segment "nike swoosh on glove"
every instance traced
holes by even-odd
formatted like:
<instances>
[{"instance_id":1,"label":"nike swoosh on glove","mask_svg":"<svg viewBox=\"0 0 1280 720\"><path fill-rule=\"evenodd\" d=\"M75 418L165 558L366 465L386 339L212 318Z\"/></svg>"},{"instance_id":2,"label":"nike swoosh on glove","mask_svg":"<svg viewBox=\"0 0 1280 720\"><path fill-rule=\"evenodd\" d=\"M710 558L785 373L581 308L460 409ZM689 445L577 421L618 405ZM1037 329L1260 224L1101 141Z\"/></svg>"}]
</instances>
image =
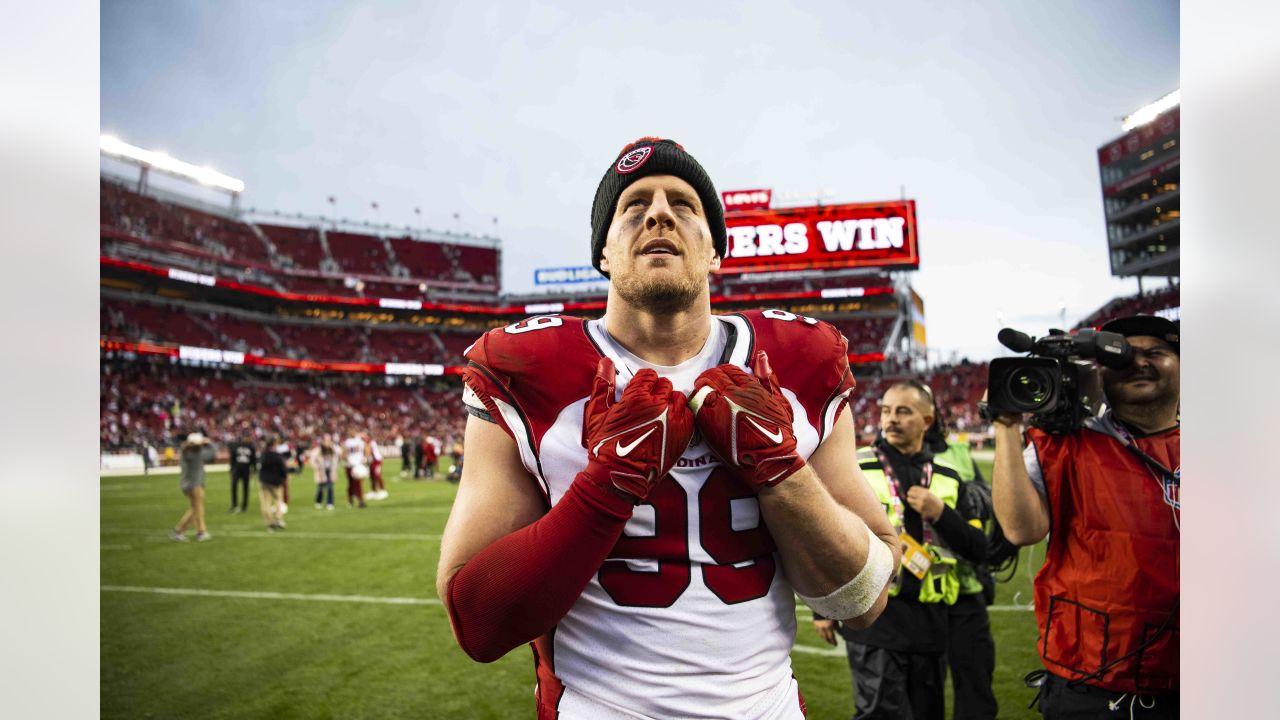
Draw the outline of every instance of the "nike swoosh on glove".
<instances>
[{"instance_id":1,"label":"nike swoosh on glove","mask_svg":"<svg viewBox=\"0 0 1280 720\"><path fill-rule=\"evenodd\" d=\"M797 444L792 427L793 413L791 405L782 394L764 351L757 351L752 364L753 376L735 365L724 364L703 372L696 380L690 404L697 427L711 448L731 472L755 492L777 484L805 465L797 450Z\"/></svg>"},{"instance_id":2,"label":"nike swoosh on glove","mask_svg":"<svg viewBox=\"0 0 1280 720\"><path fill-rule=\"evenodd\" d=\"M607 357L599 361L591 395L584 409L583 444L588 452L588 467L582 472L591 480L623 494L634 503L643 502L658 481L668 473L688 446L693 432L693 417L684 394L673 390L670 380L658 376L654 370L646 368L637 372L615 403L616 371L613 362Z\"/></svg>"}]
</instances>

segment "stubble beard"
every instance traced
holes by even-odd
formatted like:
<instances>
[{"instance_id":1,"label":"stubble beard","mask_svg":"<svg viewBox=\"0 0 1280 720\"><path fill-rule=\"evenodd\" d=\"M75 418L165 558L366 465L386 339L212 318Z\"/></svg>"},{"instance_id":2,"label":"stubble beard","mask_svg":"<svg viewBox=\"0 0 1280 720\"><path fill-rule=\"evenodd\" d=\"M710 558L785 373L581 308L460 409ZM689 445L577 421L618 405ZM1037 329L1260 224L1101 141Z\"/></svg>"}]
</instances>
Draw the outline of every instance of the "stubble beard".
<instances>
[{"instance_id":1,"label":"stubble beard","mask_svg":"<svg viewBox=\"0 0 1280 720\"><path fill-rule=\"evenodd\" d=\"M703 286L688 275L676 275L666 272L661 272L638 278L635 273L616 279L614 284L619 297L633 307L654 314L672 314L689 309L700 295Z\"/></svg>"},{"instance_id":2,"label":"stubble beard","mask_svg":"<svg viewBox=\"0 0 1280 720\"><path fill-rule=\"evenodd\" d=\"M656 315L673 314L690 309L706 289L707 277L710 271L709 267L698 268L690 266L691 256L686 255L680 259L686 264L684 273L673 272L671 268L651 268L650 272L642 273L635 266L642 260L633 258L631 271L613 276L613 284L619 298L635 308ZM695 229L700 241L705 238L700 229Z\"/></svg>"}]
</instances>

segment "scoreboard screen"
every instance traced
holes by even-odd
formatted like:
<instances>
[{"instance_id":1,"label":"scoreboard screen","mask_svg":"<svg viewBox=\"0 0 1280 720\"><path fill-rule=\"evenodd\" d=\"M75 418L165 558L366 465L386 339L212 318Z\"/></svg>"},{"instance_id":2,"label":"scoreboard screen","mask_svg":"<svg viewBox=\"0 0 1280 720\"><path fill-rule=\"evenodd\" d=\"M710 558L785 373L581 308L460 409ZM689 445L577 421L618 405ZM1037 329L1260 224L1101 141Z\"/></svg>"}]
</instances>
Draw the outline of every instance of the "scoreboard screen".
<instances>
[{"instance_id":1,"label":"scoreboard screen","mask_svg":"<svg viewBox=\"0 0 1280 720\"><path fill-rule=\"evenodd\" d=\"M894 201L776 209L761 209L732 212L726 215L728 249L721 265L721 273L806 270L811 269L878 267L909 269L920 266L914 200Z\"/></svg>"}]
</instances>

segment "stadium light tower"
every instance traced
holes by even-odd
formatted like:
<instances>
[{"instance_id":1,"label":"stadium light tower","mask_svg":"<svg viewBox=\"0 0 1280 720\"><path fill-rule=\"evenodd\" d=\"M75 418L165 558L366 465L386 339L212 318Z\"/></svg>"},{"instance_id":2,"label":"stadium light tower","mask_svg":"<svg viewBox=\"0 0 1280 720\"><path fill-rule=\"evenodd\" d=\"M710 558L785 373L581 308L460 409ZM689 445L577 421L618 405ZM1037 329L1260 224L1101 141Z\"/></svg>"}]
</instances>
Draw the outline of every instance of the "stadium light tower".
<instances>
[{"instance_id":1,"label":"stadium light tower","mask_svg":"<svg viewBox=\"0 0 1280 720\"><path fill-rule=\"evenodd\" d=\"M1157 117L1168 110L1180 105L1180 88L1139 109L1133 113L1125 117L1122 123L1122 129L1127 132L1151 122Z\"/></svg>"},{"instance_id":2,"label":"stadium light tower","mask_svg":"<svg viewBox=\"0 0 1280 720\"><path fill-rule=\"evenodd\" d=\"M100 135L100 154L138 165L140 169L138 188L138 193L145 190L149 173L153 169L226 192L231 196L232 207L238 207L239 198L245 187L244 182L207 167L200 167L177 159L163 152L147 150L122 141L112 135Z\"/></svg>"}]
</instances>

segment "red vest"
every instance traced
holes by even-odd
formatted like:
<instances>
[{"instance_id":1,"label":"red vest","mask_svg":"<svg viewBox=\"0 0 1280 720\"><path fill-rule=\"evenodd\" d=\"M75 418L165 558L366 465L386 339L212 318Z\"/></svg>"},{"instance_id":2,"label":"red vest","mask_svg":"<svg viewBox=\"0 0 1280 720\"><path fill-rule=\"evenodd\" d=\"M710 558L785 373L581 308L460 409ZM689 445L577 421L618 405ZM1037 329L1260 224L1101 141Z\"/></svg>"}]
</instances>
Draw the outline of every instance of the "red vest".
<instances>
[{"instance_id":1,"label":"red vest","mask_svg":"<svg viewBox=\"0 0 1280 720\"><path fill-rule=\"evenodd\" d=\"M1069 679L1084 677L1122 656L1135 654L1111 666L1101 677L1086 680L1088 684L1119 692L1168 692L1179 688L1179 619L1174 608L1179 595L1180 534L1160 476L1112 436L1087 429L1068 435L1049 435L1033 428L1028 434L1036 449L1046 486L1050 518L1050 534L1045 563L1036 577L1034 594L1039 633L1039 654L1047 669ZM1168 468L1180 471L1180 430L1176 429L1135 441L1142 450ZM1148 648L1138 648L1168 621L1168 627Z\"/></svg>"}]
</instances>

